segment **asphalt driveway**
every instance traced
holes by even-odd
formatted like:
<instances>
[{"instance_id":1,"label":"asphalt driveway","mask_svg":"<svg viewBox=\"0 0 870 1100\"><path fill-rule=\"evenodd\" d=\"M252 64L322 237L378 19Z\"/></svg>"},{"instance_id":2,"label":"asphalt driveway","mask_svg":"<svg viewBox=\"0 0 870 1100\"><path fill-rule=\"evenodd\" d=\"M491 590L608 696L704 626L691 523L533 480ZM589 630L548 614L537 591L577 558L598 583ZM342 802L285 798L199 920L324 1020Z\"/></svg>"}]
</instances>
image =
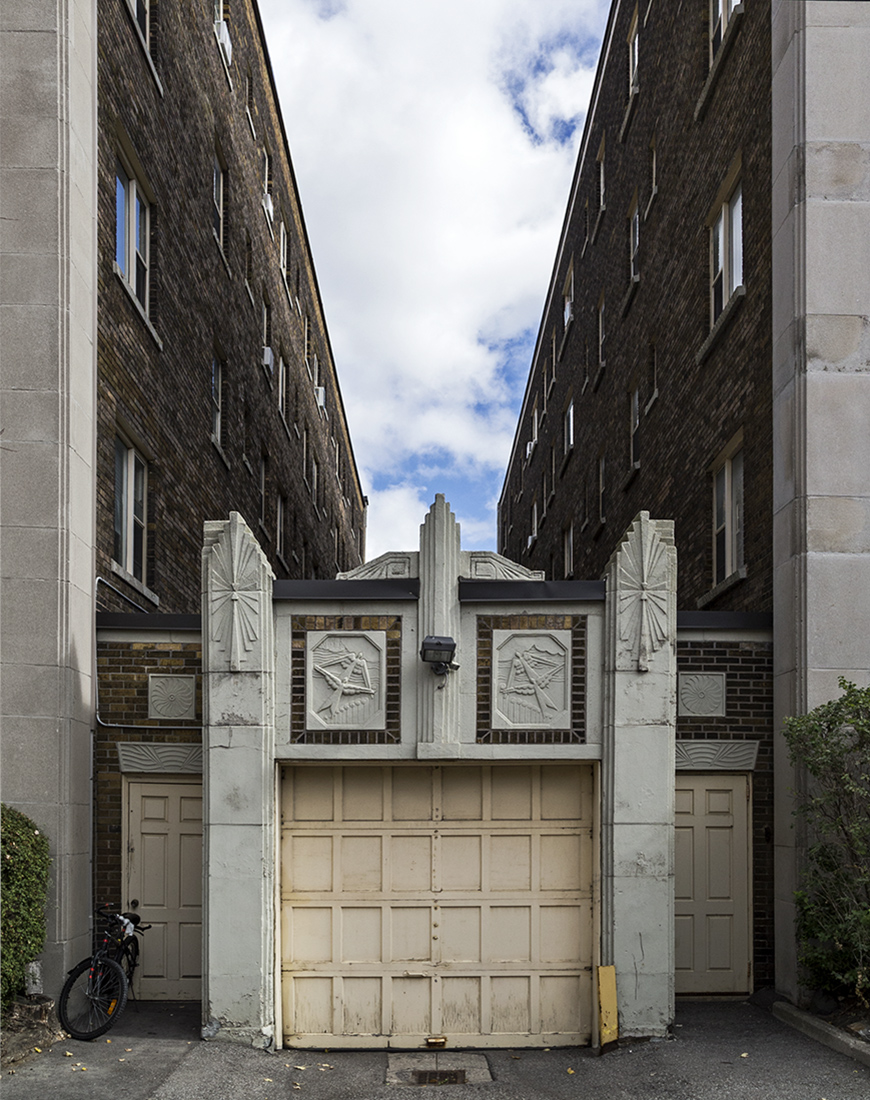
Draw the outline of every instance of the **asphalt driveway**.
<instances>
[{"instance_id":1,"label":"asphalt driveway","mask_svg":"<svg viewBox=\"0 0 870 1100\"><path fill-rule=\"evenodd\" d=\"M623 1046L597 1058L577 1048L542 1051L506 1050L484 1052L478 1066L493 1079L483 1083L428 1085L444 1100L629 1100L853 1100L870 1098L870 1068L818 1043L773 1017L768 1010L746 1002L692 1002L680 1004L673 1039ZM41 1051L2 1075L2 1100L275 1100L297 1096L305 1100L402 1100L419 1093L419 1087L387 1082L409 1080L408 1063L382 1052L288 1051L268 1054L222 1042L202 1042L199 1038L199 1006L151 1003L129 1008L109 1035L89 1043L68 1040ZM452 1052L450 1065L463 1066L464 1052Z\"/></svg>"}]
</instances>

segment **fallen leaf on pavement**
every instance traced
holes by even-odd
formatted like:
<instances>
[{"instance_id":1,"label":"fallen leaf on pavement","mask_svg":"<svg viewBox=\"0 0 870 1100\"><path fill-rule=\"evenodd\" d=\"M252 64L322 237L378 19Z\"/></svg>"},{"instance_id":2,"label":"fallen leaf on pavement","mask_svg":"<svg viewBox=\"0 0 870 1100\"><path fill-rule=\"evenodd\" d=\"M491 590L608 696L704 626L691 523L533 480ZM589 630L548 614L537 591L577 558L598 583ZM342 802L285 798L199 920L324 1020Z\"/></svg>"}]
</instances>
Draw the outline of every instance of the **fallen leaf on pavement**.
<instances>
[{"instance_id":1,"label":"fallen leaf on pavement","mask_svg":"<svg viewBox=\"0 0 870 1100\"><path fill-rule=\"evenodd\" d=\"M35 1052L40 1053L42 1052L42 1048L36 1047L33 1048Z\"/></svg>"},{"instance_id":2,"label":"fallen leaf on pavement","mask_svg":"<svg viewBox=\"0 0 870 1100\"><path fill-rule=\"evenodd\" d=\"M575 1072L572 1068L568 1068L567 1071L568 1074L574 1074Z\"/></svg>"},{"instance_id":3,"label":"fallen leaf on pavement","mask_svg":"<svg viewBox=\"0 0 870 1100\"><path fill-rule=\"evenodd\" d=\"M64 1056L68 1057L72 1057L73 1056L72 1052L66 1051L65 1050Z\"/></svg>"}]
</instances>

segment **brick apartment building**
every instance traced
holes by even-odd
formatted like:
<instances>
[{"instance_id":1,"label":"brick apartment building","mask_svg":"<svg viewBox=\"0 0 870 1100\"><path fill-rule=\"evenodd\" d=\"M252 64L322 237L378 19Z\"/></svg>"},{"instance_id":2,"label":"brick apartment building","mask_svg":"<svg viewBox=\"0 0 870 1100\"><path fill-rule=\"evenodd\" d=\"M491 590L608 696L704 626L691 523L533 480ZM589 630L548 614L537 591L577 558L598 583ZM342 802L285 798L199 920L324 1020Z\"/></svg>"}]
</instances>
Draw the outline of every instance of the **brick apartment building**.
<instances>
[{"instance_id":1,"label":"brick apartment building","mask_svg":"<svg viewBox=\"0 0 870 1100\"><path fill-rule=\"evenodd\" d=\"M769 983L797 996L792 897L798 860L789 794L797 781L777 732L784 717L836 695L837 675L867 679L867 542L862 521L869 494L862 438L870 403L866 369L867 280L861 255L870 234L864 175L854 167L866 153L870 132L853 88L869 32L866 4L701 0L675 5L653 0L614 0L499 509L499 551L554 578L600 577L622 533L640 510L674 522L678 555L677 892L677 992L744 992Z\"/></svg>"},{"instance_id":2,"label":"brick apartment building","mask_svg":"<svg viewBox=\"0 0 870 1100\"><path fill-rule=\"evenodd\" d=\"M16 228L4 237L3 358L4 454L3 797L32 816L52 840L55 874L45 964L45 989L52 993L88 944L91 901L155 903L155 878L178 880L162 902L166 928L153 956L165 979L160 996L198 996L200 954L195 914L200 876L184 869L201 833L201 553L204 522L236 512L251 526L277 579L324 579L361 564L364 556L365 507L263 29L255 0L186 6L149 0L64 1L48 24L27 4L5 13L2 42L4 210ZM179 848L171 865L133 882L128 824L157 808L174 818Z\"/></svg>"}]
</instances>

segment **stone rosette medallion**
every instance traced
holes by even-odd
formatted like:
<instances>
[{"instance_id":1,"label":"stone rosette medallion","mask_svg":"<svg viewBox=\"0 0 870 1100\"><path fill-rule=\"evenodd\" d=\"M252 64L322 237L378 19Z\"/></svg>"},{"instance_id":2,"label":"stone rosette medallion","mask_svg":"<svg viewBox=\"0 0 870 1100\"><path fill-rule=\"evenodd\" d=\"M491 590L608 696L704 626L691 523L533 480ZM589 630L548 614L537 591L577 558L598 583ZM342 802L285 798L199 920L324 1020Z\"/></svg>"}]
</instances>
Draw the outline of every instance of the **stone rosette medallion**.
<instances>
[{"instance_id":1,"label":"stone rosette medallion","mask_svg":"<svg viewBox=\"0 0 870 1100\"><path fill-rule=\"evenodd\" d=\"M493 632L493 659L496 684L492 702L492 729L566 729L571 727L571 635L570 631L537 632L533 631L514 632L497 630Z\"/></svg>"},{"instance_id":2,"label":"stone rosette medallion","mask_svg":"<svg viewBox=\"0 0 870 1100\"><path fill-rule=\"evenodd\" d=\"M194 720L196 716L196 679L194 675L171 675L149 674L148 683L148 719L163 719Z\"/></svg>"},{"instance_id":3,"label":"stone rosette medallion","mask_svg":"<svg viewBox=\"0 0 870 1100\"><path fill-rule=\"evenodd\" d=\"M306 652L306 729L311 730L336 729L381 730L386 729L386 634L383 630L361 633L341 632L308 632Z\"/></svg>"}]
</instances>

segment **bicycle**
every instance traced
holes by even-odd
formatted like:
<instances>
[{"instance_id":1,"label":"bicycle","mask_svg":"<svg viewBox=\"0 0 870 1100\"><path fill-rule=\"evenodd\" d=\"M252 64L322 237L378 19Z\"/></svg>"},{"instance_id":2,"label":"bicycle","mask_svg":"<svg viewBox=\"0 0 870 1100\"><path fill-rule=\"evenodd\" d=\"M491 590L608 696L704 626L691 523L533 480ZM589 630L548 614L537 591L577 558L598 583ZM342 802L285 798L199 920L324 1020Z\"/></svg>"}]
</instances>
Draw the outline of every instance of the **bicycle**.
<instances>
[{"instance_id":1,"label":"bicycle","mask_svg":"<svg viewBox=\"0 0 870 1100\"><path fill-rule=\"evenodd\" d=\"M91 956L79 962L69 973L59 999L58 1012L61 1023L72 1038L90 1040L106 1032L115 1022L126 1006L129 988L138 960L138 942L133 933L143 934L149 926L140 926L138 914L111 912L105 905L95 910L95 915L104 927L97 933L95 948Z\"/></svg>"}]
</instances>

